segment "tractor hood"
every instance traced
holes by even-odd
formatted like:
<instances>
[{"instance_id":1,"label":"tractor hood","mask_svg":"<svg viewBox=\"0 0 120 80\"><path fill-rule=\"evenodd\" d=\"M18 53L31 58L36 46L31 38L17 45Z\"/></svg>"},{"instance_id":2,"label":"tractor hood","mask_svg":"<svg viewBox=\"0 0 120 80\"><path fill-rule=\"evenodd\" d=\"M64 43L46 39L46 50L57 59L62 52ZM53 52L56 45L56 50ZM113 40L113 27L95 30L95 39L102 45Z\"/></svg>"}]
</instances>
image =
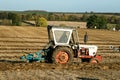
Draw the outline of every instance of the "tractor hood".
<instances>
[{"instance_id":1,"label":"tractor hood","mask_svg":"<svg viewBox=\"0 0 120 80\"><path fill-rule=\"evenodd\" d=\"M97 52L98 47L94 45L80 45L79 43L79 49L84 48L88 48L89 50L89 55L91 56L95 56Z\"/></svg>"}]
</instances>

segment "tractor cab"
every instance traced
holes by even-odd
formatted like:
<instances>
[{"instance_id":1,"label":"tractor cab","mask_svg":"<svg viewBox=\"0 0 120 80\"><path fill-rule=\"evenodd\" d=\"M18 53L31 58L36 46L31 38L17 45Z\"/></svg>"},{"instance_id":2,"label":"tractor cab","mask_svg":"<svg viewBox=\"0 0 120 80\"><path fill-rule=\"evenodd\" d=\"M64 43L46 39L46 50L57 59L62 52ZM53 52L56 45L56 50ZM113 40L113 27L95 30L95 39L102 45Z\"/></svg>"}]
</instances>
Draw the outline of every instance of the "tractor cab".
<instances>
[{"instance_id":1,"label":"tractor cab","mask_svg":"<svg viewBox=\"0 0 120 80\"><path fill-rule=\"evenodd\" d=\"M53 42L54 44L52 45L57 46L70 46L71 44L75 44L79 43L78 33L77 33L76 29L75 29L72 27L73 28L69 27L56 27L48 26L48 34L49 42ZM75 36L76 35L78 36Z\"/></svg>"},{"instance_id":2,"label":"tractor cab","mask_svg":"<svg viewBox=\"0 0 120 80\"><path fill-rule=\"evenodd\" d=\"M52 28L53 36L54 41L55 45L65 45L63 46L67 45L65 46L69 45L70 40L73 29L66 29L68 30L64 29L60 28L61 29L56 28Z\"/></svg>"}]
</instances>

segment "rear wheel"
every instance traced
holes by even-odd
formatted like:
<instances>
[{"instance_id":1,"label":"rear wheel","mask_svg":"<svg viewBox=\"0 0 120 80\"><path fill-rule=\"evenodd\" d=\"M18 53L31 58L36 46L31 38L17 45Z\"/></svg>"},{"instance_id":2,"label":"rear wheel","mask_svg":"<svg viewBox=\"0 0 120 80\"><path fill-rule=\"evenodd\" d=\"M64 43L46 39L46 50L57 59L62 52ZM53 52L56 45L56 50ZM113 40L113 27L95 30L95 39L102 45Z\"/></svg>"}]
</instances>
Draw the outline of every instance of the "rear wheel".
<instances>
[{"instance_id":1,"label":"rear wheel","mask_svg":"<svg viewBox=\"0 0 120 80\"><path fill-rule=\"evenodd\" d=\"M71 63L73 59L73 52L70 48L66 47L57 47L53 53L52 57L53 63L60 64L64 64Z\"/></svg>"}]
</instances>

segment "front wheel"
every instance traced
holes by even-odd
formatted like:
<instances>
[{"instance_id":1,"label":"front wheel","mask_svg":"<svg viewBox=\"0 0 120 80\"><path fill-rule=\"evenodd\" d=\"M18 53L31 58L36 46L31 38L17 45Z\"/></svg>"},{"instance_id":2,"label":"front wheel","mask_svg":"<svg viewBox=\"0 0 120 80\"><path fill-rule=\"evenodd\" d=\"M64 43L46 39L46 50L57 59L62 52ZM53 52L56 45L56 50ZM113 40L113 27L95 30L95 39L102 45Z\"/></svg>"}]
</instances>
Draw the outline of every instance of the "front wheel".
<instances>
[{"instance_id":1,"label":"front wheel","mask_svg":"<svg viewBox=\"0 0 120 80\"><path fill-rule=\"evenodd\" d=\"M54 51L52 57L53 63L60 64L64 64L71 63L73 59L73 52L70 48L66 47L57 47Z\"/></svg>"},{"instance_id":2,"label":"front wheel","mask_svg":"<svg viewBox=\"0 0 120 80\"><path fill-rule=\"evenodd\" d=\"M92 58L90 61L90 63L95 64L99 63L99 62L96 58Z\"/></svg>"}]
</instances>

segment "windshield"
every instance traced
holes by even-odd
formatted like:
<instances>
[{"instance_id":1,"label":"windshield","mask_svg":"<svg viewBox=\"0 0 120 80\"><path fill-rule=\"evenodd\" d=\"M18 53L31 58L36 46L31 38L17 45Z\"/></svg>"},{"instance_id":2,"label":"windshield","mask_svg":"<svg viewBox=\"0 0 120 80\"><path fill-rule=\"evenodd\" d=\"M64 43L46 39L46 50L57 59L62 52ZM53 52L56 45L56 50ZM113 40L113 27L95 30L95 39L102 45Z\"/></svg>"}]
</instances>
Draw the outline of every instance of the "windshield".
<instances>
[{"instance_id":1,"label":"windshield","mask_svg":"<svg viewBox=\"0 0 120 80\"><path fill-rule=\"evenodd\" d=\"M70 32L68 31L64 31L56 30L54 31L55 37L55 39L57 43L67 43L68 41L69 35L70 37Z\"/></svg>"}]
</instances>

